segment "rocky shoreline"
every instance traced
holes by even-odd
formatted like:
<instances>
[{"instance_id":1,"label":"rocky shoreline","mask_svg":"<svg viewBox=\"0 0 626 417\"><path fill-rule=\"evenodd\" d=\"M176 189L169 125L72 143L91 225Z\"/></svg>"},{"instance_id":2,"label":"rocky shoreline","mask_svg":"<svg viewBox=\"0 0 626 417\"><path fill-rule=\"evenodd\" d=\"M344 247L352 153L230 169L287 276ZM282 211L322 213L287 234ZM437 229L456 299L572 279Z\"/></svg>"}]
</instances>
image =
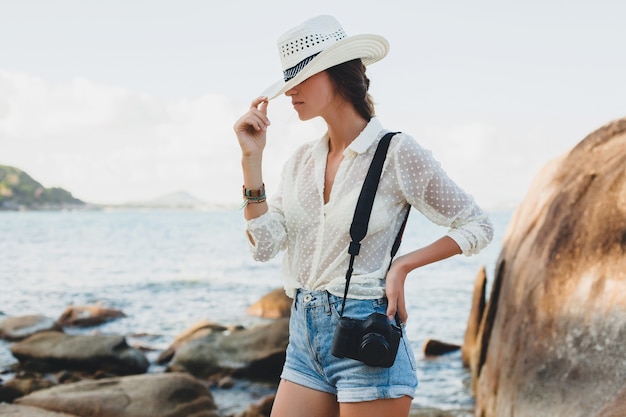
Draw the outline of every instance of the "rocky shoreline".
<instances>
[{"instance_id":1,"label":"rocky shoreline","mask_svg":"<svg viewBox=\"0 0 626 417\"><path fill-rule=\"evenodd\" d=\"M505 234L488 300L485 268L476 277L472 303L460 359L470 371L476 410L412 410L411 417L530 417L545 416L596 417L626 417L626 225L626 118L609 123L591 134L569 152L547 166L538 175L525 201L517 208ZM130 346L125 336L97 334L79 335L68 334L65 329L83 325L93 326L123 317L123 313L100 306L71 307L56 320L40 316L11 317L0 322L0 338L11 341L11 352L20 363L0 375L0 415L20 417L145 417L268 417L287 344L289 300L280 289L251 306L248 313L271 319L264 324L249 328L224 326L204 321L183 332L151 362L146 358L157 353L144 346ZM424 346L426 354L443 354L460 347L432 341Z\"/></svg>"},{"instance_id":2,"label":"rocky shoreline","mask_svg":"<svg viewBox=\"0 0 626 417\"><path fill-rule=\"evenodd\" d=\"M174 339L168 348L160 351L143 344L130 346L125 335L105 335L98 332L99 325L126 317L123 312L98 305L68 307L57 319L39 315L10 317L0 321L0 338L10 342L11 353L17 361L10 369L0 370L0 415L17 416L65 417L70 416L125 416L264 417L269 415L284 358L288 340L289 300L280 288L263 297L248 309L249 314L268 319L267 323L248 328L240 326L223 326L217 323L202 321L187 329ZM470 417L474 410L416 409L412 410L412 417ZM456 347L434 342L427 345L431 354L444 353ZM89 329L89 334L76 334L75 329Z\"/></svg>"}]
</instances>

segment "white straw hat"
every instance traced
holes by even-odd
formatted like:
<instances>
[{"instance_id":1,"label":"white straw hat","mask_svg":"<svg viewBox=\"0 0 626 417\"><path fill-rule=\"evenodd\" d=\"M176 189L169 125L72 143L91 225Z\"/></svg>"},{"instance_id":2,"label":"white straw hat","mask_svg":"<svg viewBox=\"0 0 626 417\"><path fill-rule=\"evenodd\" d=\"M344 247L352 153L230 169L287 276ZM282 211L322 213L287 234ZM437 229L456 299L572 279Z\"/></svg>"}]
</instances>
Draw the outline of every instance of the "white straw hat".
<instances>
[{"instance_id":1,"label":"white straw hat","mask_svg":"<svg viewBox=\"0 0 626 417\"><path fill-rule=\"evenodd\" d=\"M312 76L333 66L355 59L360 58L365 66L381 60L387 54L389 47L387 40L380 35L367 34L348 36L335 18L327 15L321 15L308 20L288 31L279 38L277 42L284 76L283 79L273 84L261 94L272 99L292 88Z\"/></svg>"}]
</instances>

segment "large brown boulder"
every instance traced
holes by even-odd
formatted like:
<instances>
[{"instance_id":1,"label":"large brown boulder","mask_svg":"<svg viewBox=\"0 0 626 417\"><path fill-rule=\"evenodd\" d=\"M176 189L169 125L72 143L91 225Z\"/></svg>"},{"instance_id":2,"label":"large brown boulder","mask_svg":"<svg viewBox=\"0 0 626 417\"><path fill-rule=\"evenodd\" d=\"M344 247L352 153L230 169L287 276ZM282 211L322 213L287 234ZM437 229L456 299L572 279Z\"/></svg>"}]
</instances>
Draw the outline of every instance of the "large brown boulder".
<instances>
[{"instance_id":1,"label":"large brown boulder","mask_svg":"<svg viewBox=\"0 0 626 417\"><path fill-rule=\"evenodd\" d=\"M472 358L474 354L478 342L477 339L479 335L480 324L486 305L486 291L487 277L485 268L483 265L475 278L472 303L462 346L461 353L462 362L465 367L470 367Z\"/></svg>"},{"instance_id":2,"label":"large brown boulder","mask_svg":"<svg viewBox=\"0 0 626 417\"><path fill-rule=\"evenodd\" d=\"M255 326L247 329L237 330L227 334L217 333L189 342L177 350L170 364L168 369L188 372L197 377L205 378L216 375L231 374L237 376L273 380L278 378L284 362L289 336L289 318L282 318L265 325Z\"/></svg>"},{"instance_id":3,"label":"large brown boulder","mask_svg":"<svg viewBox=\"0 0 626 417\"><path fill-rule=\"evenodd\" d=\"M189 375L181 373L170 373L166 374L151 374L83 381L59 386L34 393L16 400L16 403L80 416L105 417L219 417L212 395L204 385Z\"/></svg>"},{"instance_id":4,"label":"large brown boulder","mask_svg":"<svg viewBox=\"0 0 626 417\"><path fill-rule=\"evenodd\" d=\"M228 328L212 322L203 320L195 324L176 337L172 344L158 356L156 362L159 364L163 364L169 362L180 347L194 340L206 337L217 332L218 333L228 330Z\"/></svg>"},{"instance_id":5,"label":"large brown boulder","mask_svg":"<svg viewBox=\"0 0 626 417\"><path fill-rule=\"evenodd\" d=\"M20 362L23 368L37 371L46 372L66 369L73 370L80 370L89 372L102 371L108 372L118 375L126 375L137 374L146 372L149 366L149 362L143 353L128 345L124 336L116 335L68 335L61 332L48 331L36 334L20 342L13 344L10 348L11 352Z\"/></svg>"},{"instance_id":6,"label":"large brown boulder","mask_svg":"<svg viewBox=\"0 0 626 417\"><path fill-rule=\"evenodd\" d=\"M0 338L12 341L17 341L22 340L36 333L44 331L61 331L62 329L53 319L42 315L35 314L33 315L10 317L0 321Z\"/></svg>"},{"instance_id":7,"label":"large brown boulder","mask_svg":"<svg viewBox=\"0 0 626 417\"><path fill-rule=\"evenodd\" d=\"M490 299L483 316L472 363L476 398L476 415L484 417L526 417L547 416L590 417L615 398L624 385L626 370L626 243L626 118L605 126L588 136L567 154L547 166L534 181L524 201L516 211L507 230L498 262ZM623 408L618 416L626 416Z\"/></svg>"},{"instance_id":8,"label":"large brown boulder","mask_svg":"<svg viewBox=\"0 0 626 417\"><path fill-rule=\"evenodd\" d=\"M257 302L248 307L247 312L251 315L260 317L273 319L286 317L290 317L291 311L292 299L286 295L284 288L277 288L261 297Z\"/></svg>"},{"instance_id":9,"label":"large brown boulder","mask_svg":"<svg viewBox=\"0 0 626 417\"><path fill-rule=\"evenodd\" d=\"M69 306L61 315L57 320L58 325L64 327L86 327L98 325L116 319L126 317L126 316L122 311L105 307L99 304L78 306L77 305Z\"/></svg>"}]
</instances>

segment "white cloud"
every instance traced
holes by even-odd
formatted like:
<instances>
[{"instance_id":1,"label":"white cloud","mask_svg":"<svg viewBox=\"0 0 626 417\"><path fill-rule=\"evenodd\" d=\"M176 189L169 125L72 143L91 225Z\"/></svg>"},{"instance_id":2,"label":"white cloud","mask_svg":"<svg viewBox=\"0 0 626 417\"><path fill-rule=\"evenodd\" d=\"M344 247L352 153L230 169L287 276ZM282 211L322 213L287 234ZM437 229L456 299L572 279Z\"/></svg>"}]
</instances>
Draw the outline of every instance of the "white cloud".
<instances>
[{"instance_id":1,"label":"white cloud","mask_svg":"<svg viewBox=\"0 0 626 417\"><path fill-rule=\"evenodd\" d=\"M67 83L50 83L40 78L18 73L0 72L0 163L17 166L47 186L62 186L79 198L95 203L112 203L151 198L177 190L185 190L206 201L219 203L239 201L241 183L240 152L232 127L236 119L246 110L246 106L222 96L207 94L194 98L169 100L76 78ZM267 183L277 183L282 163L301 142L319 136L320 124L300 122L283 100L271 102L269 115L277 123L270 130L265 160Z\"/></svg>"},{"instance_id":2,"label":"white cloud","mask_svg":"<svg viewBox=\"0 0 626 417\"><path fill-rule=\"evenodd\" d=\"M231 126L239 106L224 97L207 95L196 98L170 101L116 87L98 84L84 79L75 79L68 83L49 83L42 79L22 74L2 72L0 78L0 146L3 150L0 159L5 164L15 165L25 170L48 186L62 186L85 200L96 202L116 202L140 198L151 198L157 195L179 189L197 192L201 198L223 199L230 172L223 172L229 163L238 164L235 155L237 150ZM216 177L222 180L211 183Z\"/></svg>"},{"instance_id":3,"label":"white cloud","mask_svg":"<svg viewBox=\"0 0 626 417\"><path fill-rule=\"evenodd\" d=\"M63 83L54 83L22 73L0 71L0 163L17 166L47 186L61 186L83 200L98 203L114 203L152 198L178 190L185 190L208 202L236 204L239 200L241 183L240 151L231 126L249 106L220 95L206 94L191 98L167 99L79 78ZM559 137L547 129L513 128L482 121L459 123L427 123L410 116L414 110L405 108L406 115L388 113L381 121L401 128L431 150L452 178L475 197L480 204L489 207L521 200L535 173L551 158L569 149L577 141L559 131ZM271 101L268 113L271 121L264 161L264 179L269 190L278 183L281 165L298 146L321 135L325 128L320 119L302 123L285 98Z\"/></svg>"},{"instance_id":4,"label":"white cloud","mask_svg":"<svg viewBox=\"0 0 626 417\"><path fill-rule=\"evenodd\" d=\"M485 205L522 198L534 173L550 159L570 149L587 134L611 120L624 116L624 54L612 53L622 47L624 2L610 1L600 8L590 4L563 4L529 3L483 8L463 2L400 2L391 7L385 2L335 2L324 0L299 11L283 0L272 0L271 4L252 2L251 12L242 16L237 2L216 11L210 2L193 1L182 8L170 2L152 2L149 10L135 2L41 2L35 15L26 2L10 2L0 15L0 163L21 167L48 186L63 186L81 198L100 202L150 197L182 187L204 199L239 199L241 177L238 151L231 124L249 105L234 100L248 100L281 75L275 41L291 24L322 12L336 15L350 34L378 32L389 39L392 48L386 59L368 69L379 115L387 128L405 131L433 150L451 176ZM282 98L270 107L272 122L265 161L265 180L270 190L283 161L296 145L319 135L319 121L302 124Z\"/></svg>"}]
</instances>

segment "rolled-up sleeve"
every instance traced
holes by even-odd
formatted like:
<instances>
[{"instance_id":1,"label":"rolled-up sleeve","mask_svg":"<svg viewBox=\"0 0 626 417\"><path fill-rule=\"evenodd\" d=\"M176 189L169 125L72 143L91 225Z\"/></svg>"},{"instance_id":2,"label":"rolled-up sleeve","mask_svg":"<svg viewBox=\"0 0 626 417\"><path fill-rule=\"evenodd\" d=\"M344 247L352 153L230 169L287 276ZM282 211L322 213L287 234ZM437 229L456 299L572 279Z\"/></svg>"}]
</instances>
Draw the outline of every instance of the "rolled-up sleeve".
<instances>
[{"instance_id":1,"label":"rolled-up sleeve","mask_svg":"<svg viewBox=\"0 0 626 417\"><path fill-rule=\"evenodd\" d=\"M258 261L267 261L275 257L286 245L286 235L284 219L281 213L270 207L270 210L257 218L246 221L246 229L249 239L249 249L254 259Z\"/></svg>"},{"instance_id":2,"label":"rolled-up sleeve","mask_svg":"<svg viewBox=\"0 0 626 417\"><path fill-rule=\"evenodd\" d=\"M459 216L450 226L447 235L455 241L461 249L464 255L468 256L478 253L492 241L493 235L493 225L486 213L476 205L474 204L467 207L470 209L468 214Z\"/></svg>"},{"instance_id":3,"label":"rolled-up sleeve","mask_svg":"<svg viewBox=\"0 0 626 417\"><path fill-rule=\"evenodd\" d=\"M254 260L263 262L268 261L273 258L282 250L286 248L287 243L286 220L282 209L283 203L283 188L284 186L283 175L276 190L272 192L267 201L268 205L268 211L262 215L256 218L245 221L245 230L248 237L248 246Z\"/></svg>"},{"instance_id":4,"label":"rolled-up sleeve","mask_svg":"<svg viewBox=\"0 0 626 417\"><path fill-rule=\"evenodd\" d=\"M451 180L439 163L435 160L430 151L423 148L409 136L403 135L402 141L396 148L396 167L400 185L407 201L431 221L441 226L448 227L447 235L459 245L464 255L469 256L479 252L490 243L493 237L493 226L486 212L477 205L472 196L467 193Z\"/></svg>"}]
</instances>

